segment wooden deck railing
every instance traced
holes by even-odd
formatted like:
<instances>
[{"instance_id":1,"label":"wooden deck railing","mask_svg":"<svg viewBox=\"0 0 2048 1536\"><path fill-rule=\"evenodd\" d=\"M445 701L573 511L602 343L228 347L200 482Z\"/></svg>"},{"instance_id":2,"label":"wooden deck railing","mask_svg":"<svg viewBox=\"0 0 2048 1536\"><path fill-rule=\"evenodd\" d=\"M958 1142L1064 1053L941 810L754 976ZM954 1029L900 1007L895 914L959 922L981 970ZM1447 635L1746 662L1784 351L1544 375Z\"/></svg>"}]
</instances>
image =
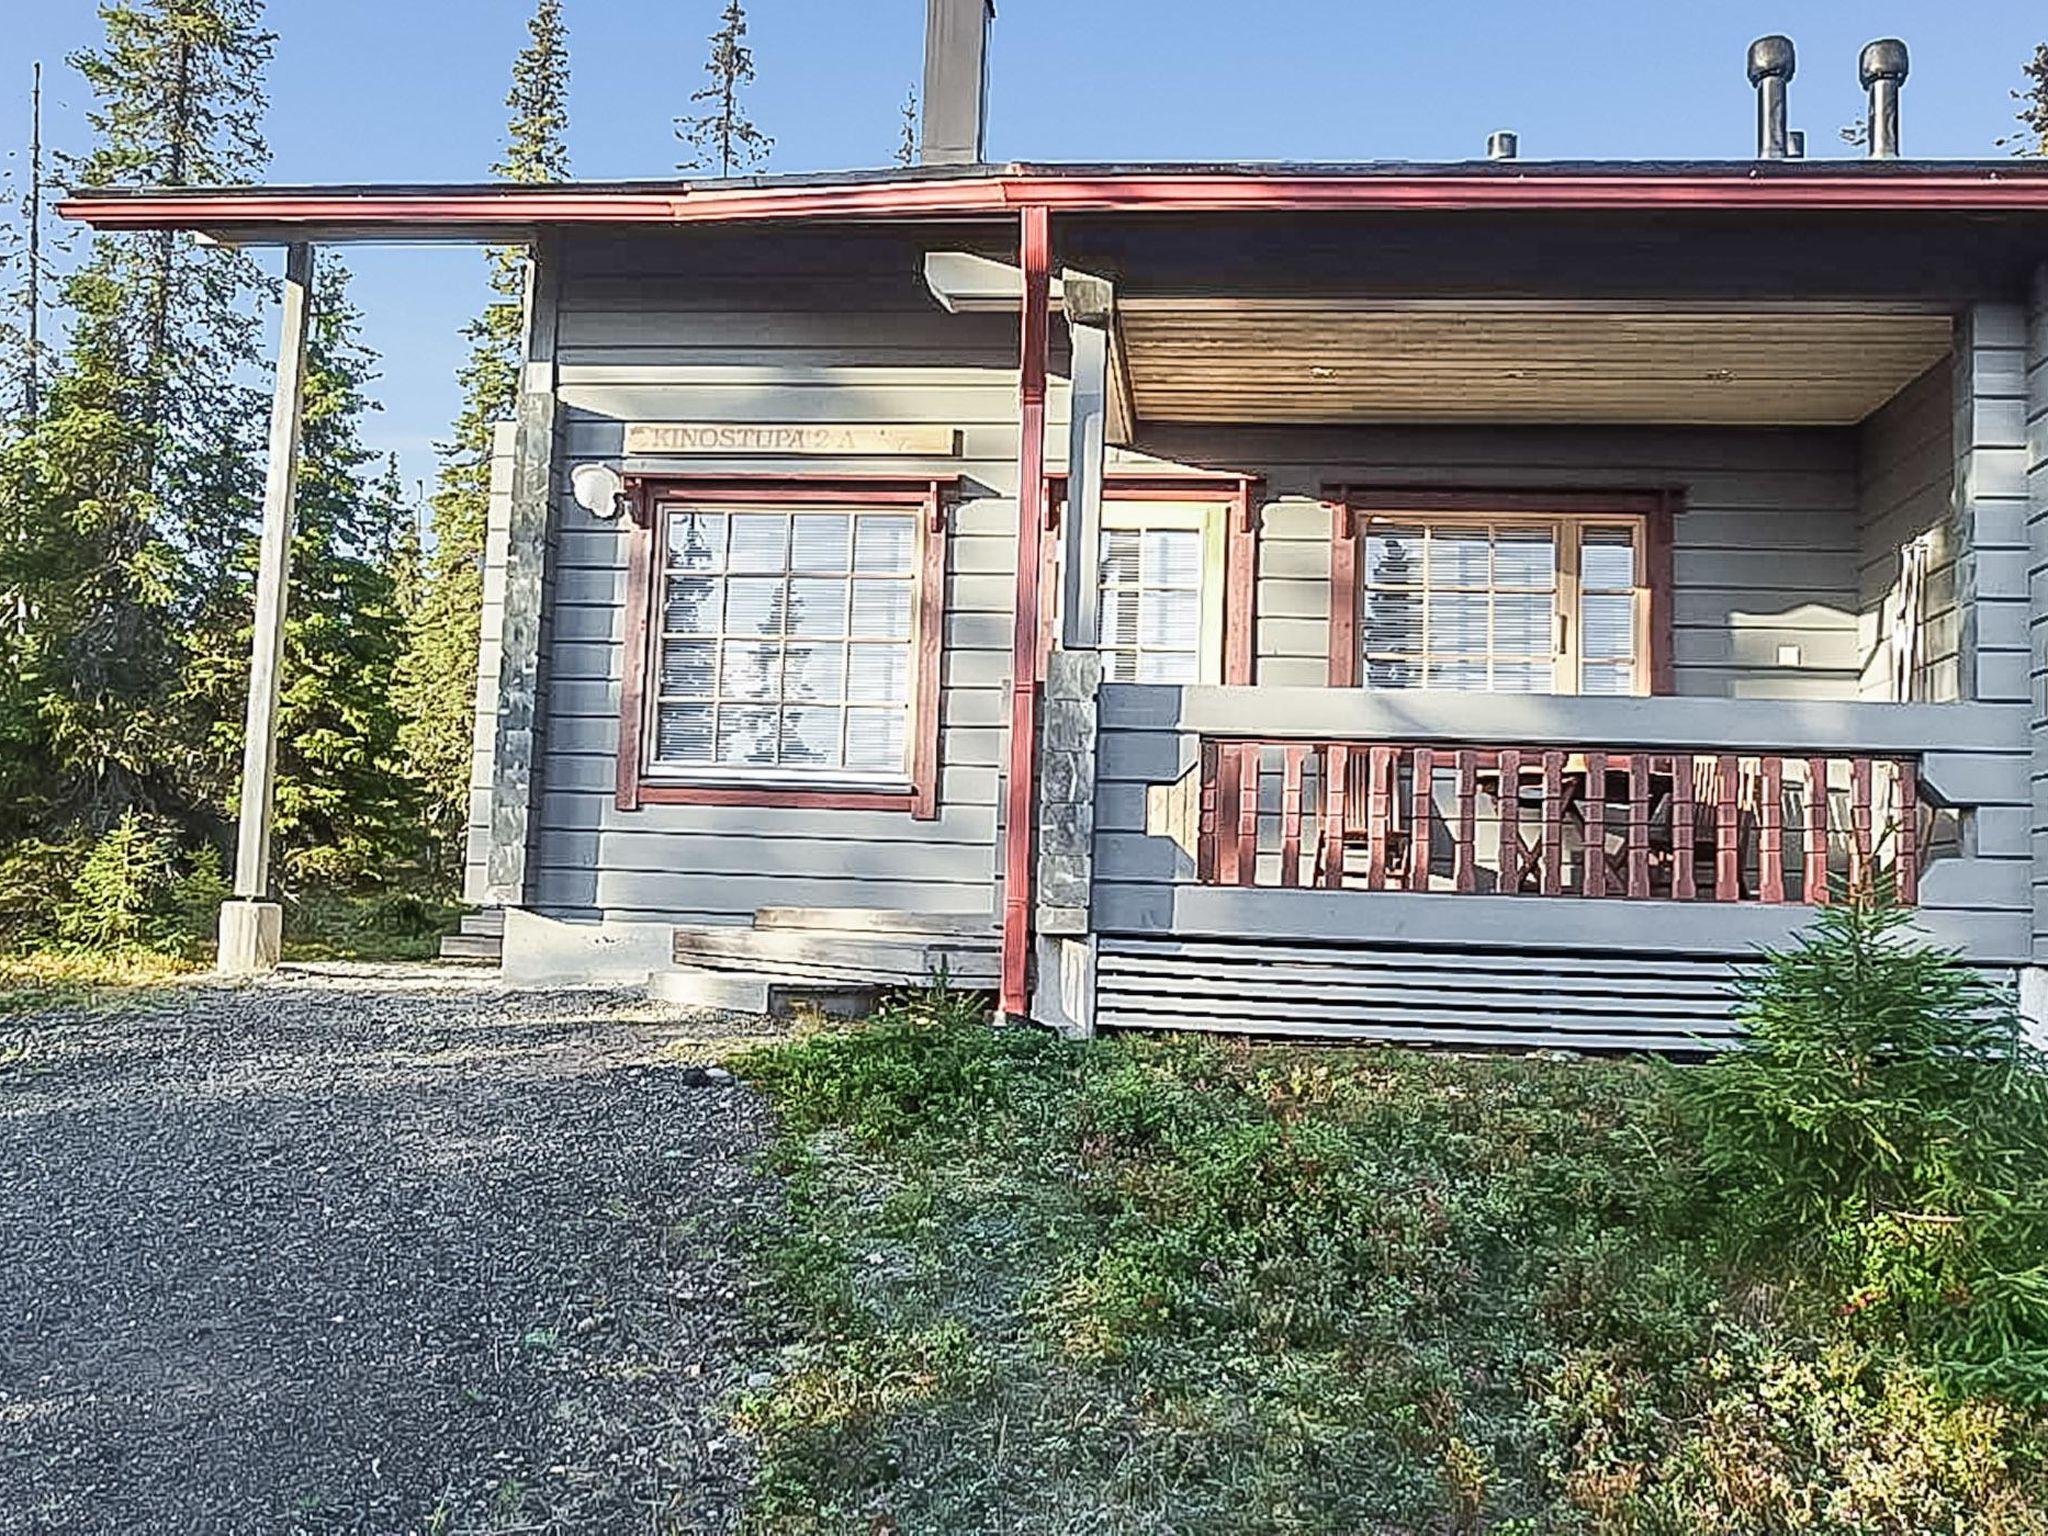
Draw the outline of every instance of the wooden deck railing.
<instances>
[{"instance_id":1,"label":"wooden deck railing","mask_svg":"<svg viewBox=\"0 0 2048 1536\"><path fill-rule=\"evenodd\" d=\"M1406 745L1208 738L1203 740L1198 875L1207 884L1823 905L1832 885L1888 874L1902 902L1916 902L1925 836L1916 760L1909 757Z\"/></svg>"}]
</instances>

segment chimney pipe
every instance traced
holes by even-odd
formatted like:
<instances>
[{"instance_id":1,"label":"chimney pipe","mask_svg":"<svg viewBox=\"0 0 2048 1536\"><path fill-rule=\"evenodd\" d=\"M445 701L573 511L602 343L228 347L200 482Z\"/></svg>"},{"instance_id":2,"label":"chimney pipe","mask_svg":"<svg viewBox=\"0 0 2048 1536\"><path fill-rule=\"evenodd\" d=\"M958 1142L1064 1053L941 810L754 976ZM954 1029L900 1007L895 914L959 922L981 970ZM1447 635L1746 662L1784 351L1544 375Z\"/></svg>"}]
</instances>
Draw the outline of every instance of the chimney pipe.
<instances>
[{"instance_id":1,"label":"chimney pipe","mask_svg":"<svg viewBox=\"0 0 2048 1536\"><path fill-rule=\"evenodd\" d=\"M1787 87L1795 72L1796 62L1794 44L1788 37L1773 34L1757 39L1749 46L1747 68L1748 79L1757 90L1758 102L1757 156L1761 159L1782 159L1788 157Z\"/></svg>"},{"instance_id":2,"label":"chimney pipe","mask_svg":"<svg viewBox=\"0 0 2048 1536\"><path fill-rule=\"evenodd\" d=\"M975 165L984 161L988 71L988 32L995 13L994 0L927 0L921 162L930 165Z\"/></svg>"},{"instance_id":3,"label":"chimney pipe","mask_svg":"<svg viewBox=\"0 0 2048 1536\"><path fill-rule=\"evenodd\" d=\"M1900 154L1900 91L1909 71L1909 60L1906 45L1898 39L1879 39L1863 48L1859 61L1859 78L1869 94L1868 148L1871 158L1897 158Z\"/></svg>"},{"instance_id":4,"label":"chimney pipe","mask_svg":"<svg viewBox=\"0 0 2048 1536\"><path fill-rule=\"evenodd\" d=\"M1500 130L1492 133L1489 137L1487 148L1487 156L1489 160L1515 160L1518 156L1518 136L1514 131Z\"/></svg>"}]
</instances>

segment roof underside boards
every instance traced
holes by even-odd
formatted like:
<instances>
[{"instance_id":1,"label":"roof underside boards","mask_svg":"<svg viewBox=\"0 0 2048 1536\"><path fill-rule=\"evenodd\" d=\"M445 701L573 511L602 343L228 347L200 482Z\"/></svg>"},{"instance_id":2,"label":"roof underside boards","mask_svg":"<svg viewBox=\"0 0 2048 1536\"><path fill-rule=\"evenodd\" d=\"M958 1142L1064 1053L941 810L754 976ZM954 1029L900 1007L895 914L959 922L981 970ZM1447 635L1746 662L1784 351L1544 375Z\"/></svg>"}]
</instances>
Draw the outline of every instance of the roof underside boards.
<instances>
[{"instance_id":1,"label":"roof underside boards","mask_svg":"<svg viewBox=\"0 0 2048 1536\"><path fill-rule=\"evenodd\" d=\"M1783 162L1481 162L1345 165L1015 165L707 181L387 186L89 189L60 203L60 212L104 229L190 228L234 241L519 238L543 226L653 226L781 220L909 220L1001 216L1031 204L1066 213L1264 212L1325 210L1624 209L2048 210L2048 165L2028 161L1956 162L1844 160Z\"/></svg>"},{"instance_id":2,"label":"roof underside boards","mask_svg":"<svg viewBox=\"0 0 2048 1536\"><path fill-rule=\"evenodd\" d=\"M1952 320L1946 313L1788 304L1715 307L1267 298L1120 298L1117 308L1131 414L1151 423L1323 424L1479 420L1507 423L1690 423L1704 425L1848 425L1861 421L1951 351Z\"/></svg>"}]
</instances>

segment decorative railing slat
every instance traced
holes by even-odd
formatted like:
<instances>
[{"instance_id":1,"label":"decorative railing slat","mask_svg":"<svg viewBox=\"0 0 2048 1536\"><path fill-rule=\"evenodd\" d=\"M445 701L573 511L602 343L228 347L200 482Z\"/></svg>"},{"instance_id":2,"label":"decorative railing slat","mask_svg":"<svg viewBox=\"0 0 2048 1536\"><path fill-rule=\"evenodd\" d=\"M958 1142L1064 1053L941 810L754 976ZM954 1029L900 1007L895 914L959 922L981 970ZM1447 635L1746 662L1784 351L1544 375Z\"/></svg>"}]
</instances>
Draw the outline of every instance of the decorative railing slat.
<instances>
[{"instance_id":1,"label":"decorative railing slat","mask_svg":"<svg viewBox=\"0 0 2048 1536\"><path fill-rule=\"evenodd\" d=\"M1199 880L1211 884L1577 897L1609 899L1823 904L1832 878L1858 885L1888 875L1901 901L1917 901L1925 836L1917 761L1911 758L1660 751L1256 740L1204 738L1195 855Z\"/></svg>"}]
</instances>

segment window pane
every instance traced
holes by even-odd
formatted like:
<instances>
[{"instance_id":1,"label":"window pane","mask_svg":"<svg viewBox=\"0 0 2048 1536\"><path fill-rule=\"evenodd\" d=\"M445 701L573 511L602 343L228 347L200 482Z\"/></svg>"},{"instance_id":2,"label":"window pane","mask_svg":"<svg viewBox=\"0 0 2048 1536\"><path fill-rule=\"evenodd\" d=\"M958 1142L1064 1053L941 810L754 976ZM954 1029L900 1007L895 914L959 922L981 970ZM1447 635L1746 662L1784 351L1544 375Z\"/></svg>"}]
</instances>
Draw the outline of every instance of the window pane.
<instances>
[{"instance_id":1,"label":"window pane","mask_svg":"<svg viewBox=\"0 0 2048 1536\"><path fill-rule=\"evenodd\" d=\"M1428 542L1428 579L1431 586L1487 587L1490 576L1490 533L1484 529L1471 530L1453 527L1433 529Z\"/></svg>"},{"instance_id":2,"label":"window pane","mask_svg":"<svg viewBox=\"0 0 2048 1536\"><path fill-rule=\"evenodd\" d=\"M726 642L720 674L719 694L726 699L771 700L780 696L782 678L780 645L772 643L735 641Z\"/></svg>"},{"instance_id":3,"label":"window pane","mask_svg":"<svg viewBox=\"0 0 2048 1536\"><path fill-rule=\"evenodd\" d=\"M776 635L781 633L787 605L785 583L782 578L736 577L728 580L725 628L727 633L742 635Z\"/></svg>"},{"instance_id":4,"label":"window pane","mask_svg":"<svg viewBox=\"0 0 2048 1536\"><path fill-rule=\"evenodd\" d=\"M836 767L841 763L840 741L841 713L837 708L795 708L783 710L781 718L781 755L783 764L791 766Z\"/></svg>"},{"instance_id":5,"label":"window pane","mask_svg":"<svg viewBox=\"0 0 2048 1536\"><path fill-rule=\"evenodd\" d=\"M712 706L703 704L663 704L657 711L656 756L659 761L683 764L707 764L712 758Z\"/></svg>"},{"instance_id":6,"label":"window pane","mask_svg":"<svg viewBox=\"0 0 2048 1536\"><path fill-rule=\"evenodd\" d=\"M1428 612L1428 638L1431 651L1474 652L1484 654L1488 648L1488 596L1483 593L1438 593L1432 595Z\"/></svg>"},{"instance_id":7,"label":"window pane","mask_svg":"<svg viewBox=\"0 0 2048 1536\"><path fill-rule=\"evenodd\" d=\"M1199 593L1191 590L1148 591L1143 596L1138 637L1141 648L1195 649L1198 644L1201 618Z\"/></svg>"},{"instance_id":8,"label":"window pane","mask_svg":"<svg viewBox=\"0 0 2048 1536\"><path fill-rule=\"evenodd\" d=\"M1134 586L1141 581L1142 534L1134 530L1105 530L1102 537L1101 582L1105 585Z\"/></svg>"},{"instance_id":9,"label":"window pane","mask_svg":"<svg viewBox=\"0 0 2048 1536\"><path fill-rule=\"evenodd\" d=\"M1586 529L1582 538L1581 564L1582 584L1587 588L1628 590L1636 585L1634 541L1631 531L1624 529Z\"/></svg>"},{"instance_id":10,"label":"window pane","mask_svg":"<svg viewBox=\"0 0 2048 1536\"><path fill-rule=\"evenodd\" d=\"M902 771L906 766L907 711L899 709L848 709L846 723L846 765L852 769L870 771Z\"/></svg>"},{"instance_id":11,"label":"window pane","mask_svg":"<svg viewBox=\"0 0 2048 1536\"><path fill-rule=\"evenodd\" d=\"M1494 601L1494 648L1496 653L1517 656L1539 656L1551 652L1555 642L1553 597L1549 594L1508 592L1497 595Z\"/></svg>"},{"instance_id":12,"label":"window pane","mask_svg":"<svg viewBox=\"0 0 2048 1536\"><path fill-rule=\"evenodd\" d=\"M1432 689L1463 691L1486 691L1488 686L1488 663L1483 659L1440 659L1432 657L1428 662L1425 675L1426 686Z\"/></svg>"},{"instance_id":13,"label":"window pane","mask_svg":"<svg viewBox=\"0 0 2048 1536\"><path fill-rule=\"evenodd\" d=\"M778 712L775 708L725 705L718 712L716 754L718 763L730 765L772 766L777 762Z\"/></svg>"},{"instance_id":14,"label":"window pane","mask_svg":"<svg viewBox=\"0 0 2048 1536\"><path fill-rule=\"evenodd\" d=\"M716 576L671 576L667 582L667 595L662 618L665 633L691 635L714 635L720 630L723 584Z\"/></svg>"},{"instance_id":15,"label":"window pane","mask_svg":"<svg viewBox=\"0 0 2048 1536\"><path fill-rule=\"evenodd\" d=\"M1397 689L1417 688L1422 684L1422 673L1420 661L1412 659L1374 658L1369 660L1367 668L1368 683L1374 688Z\"/></svg>"},{"instance_id":16,"label":"window pane","mask_svg":"<svg viewBox=\"0 0 2048 1536\"><path fill-rule=\"evenodd\" d=\"M847 618L847 583L842 580L797 577L790 580L787 613L787 632L794 635L839 637L845 635ZM901 588L907 598L907 586Z\"/></svg>"},{"instance_id":17,"label":"window pane","mask_svg":"<svg viewBox=\"0 0 2048 1536\"><path fill-rule=\"evenodd\" d=\"M1494 692L1511 693L1550 693L1555 691L1555 666L1548 662L1496 661L1494 665L1492 686Z\"/></svg>"},{"instance_id":18,"label":"window pane","mask_svg":"<svg viewBox=\"0 0 2048 1536\"><path fill-rule=\"evenodd\" d=\"M1420 593L1381 593L1368 593L1365 620L1366 647L1368 651L1398 651L1419 653L1423 647L1423 600Z\"/></svg>"},{"instance_id":19,"label":"window pane","mask_svg":"<svg viewBox=\"0 0 2048 1536\"><path fill-rule=\"evenodd\" d=\"M893 515L864 515L857 520L855 568L864 573L883 574L911 574L915 545L915 525L912 517Z\"/></svg>"},{"instance_id":20,"label":"window pane","mask_svg":"<svg viewBox=\"0 0 2048 1536\"><path fill-rule=\"evenodd\" d=\"M1198 656L1192 651L1147 650L1139 652L1136 657L1136 681L1148 683L1163 683L1180 684L1197 682L1199 678Z\"/></svg>"},{"instance_id":21,"label":"window pane","mask_svg":"<svg viewBox=\"0 0 2048 1536\"><path fill-rule=\"evenodd\" d=\"M660 690L664 696L710 697L714 690L716 641L672 641L663 650Z\"/></svg>"},{"instance_id":22,"label":"window pane","mask_svg":"<svg viewBox=\"0 0 2048 1536\"><path fill-rule=\"evenodd\" d=\"M909 697L909 655L906 647L892 645L857 645L851 648L847 679L847 698L880 703L904 703Z\"/></svg>"},{"instance_id":23,"label":"window pane","mask_svg":"<svg viewBox=\"0 0 2048 1536\"><path fill-rule=\"evenodd\" d=\"M1105 648L1112 650L1131 650L1137 647L1143 595L1134 588L1105 592L1103 610L1103 639Z\"/></svg>"},{"instance_id":24,"label":"window pane","mask_svg":"<svg viewBox=\"0 0 2048 1536\"><path fill-rule=\"evenodd\" d=\"M1195 587L1200 585L1203 563L1201 534L1192 530L1148 530L1142 535L1141 580L1146 586Z\"/></svg>"},{"instance_id":25,"label":"window pane","mask_svg":"<svg viewBox=\"0 0 2048 1536\"><path fill-rule=\"evenodd\" d=\"M1631 658L1634 652L1636 600L1632 593L1618 594L1588 594L1581 599L1581 653L1586 658L1599 660Z\"/></svg>"},{"instance_id":26,"label":"window pane","mask_svg":"<svg viewBox=\"0 0 2048 1536\"><path fill-rule=\"evenodd\" d=\"M900 639L908 640L911 632L911 586L908 582L893 580L883 581L863 580L853 583L852 614L852 633L865 637Z\"/></svg>"},{"instance_id":27,"label":"window pane","mask_svg":"<svg viewBox=\"0 0 2048 1536\"><path fill-rule=\"evenodd\" d=\"M1494 550L1494 580L1498 587L1548 590L1554 587L1556 575L1556 537L1546 529L1506 529L1499 533Z\"/></svg>"},{"instance_id":28,"label":"window pane","mask_svg":"<svg viewBox=\"0 0 2048 1536\"><path fill-rule=\"evenodd\" d=\"M782 514L742 514L731 515L730 568L738 572L781 572L786 570L790 519Z\"/></svg>"},{"instance_id":29,"label":"window pane","mask_svg":"<svg viewBox=\"0 0 2048 1536\"><path fill-rule=\"evenodd\" d=\"M1105 679L1115 682L1139 682L1138 667L1138 653L1131 649L1107 649L1105 656Z\"/></svg>"},{"instance_id":30,"label":"window pane","mask_svg":"<svg viewBox=\"0 0 2048 1536\"><path fill-rule=\"evenodd\" d=\"M668 533L669 563L672 568L707 571L719 569L724 561L727 520L724 514L693 512L671 514Z\"/></svg>"},{"instance_id":31,"label":"window pane","mask_svg":"<svg viewBox=\"0 0 2048 1536\"><path fill-rule=\"evenodd\" d=\"M792 700L837 702L843 698L846 680L844 647L839 644L793 644L787 647L784 663L783 697Z\"/></svg>"},{"instance_id":32,"label":"window pane","mask_svg":"<svg viewBox=\"0 0 2048 1536\"><path fill-rule=\"evenodd\" d=\"M1421 554L1423 539L1422 529L1374 525L1368 535L1366 569L1368 581L1373 585L1418 585L1422 580Z\"/></svg>"},{"instance_id":33,"label":"window pane","mask_svg":"<svg viewBox=\"0 0 2048 1536\"><path fill-rule=\"evenodd\" d=\"M1581 668L1581 692L1590 695L1628 695L1634 693L1634 669L1631 663L1587 662Z\"/></svg>"},{"instance_id":34,"label":"window pane","mask_svg":"<svg viewBox=\"0 0 2048 1536\"><path fill-rule=\"evenodd\" d=\"M838 574L848 570L851 521L846 514L803 514L793 517L791 568L799 571Z\"/></svg>"}]
</instances>

